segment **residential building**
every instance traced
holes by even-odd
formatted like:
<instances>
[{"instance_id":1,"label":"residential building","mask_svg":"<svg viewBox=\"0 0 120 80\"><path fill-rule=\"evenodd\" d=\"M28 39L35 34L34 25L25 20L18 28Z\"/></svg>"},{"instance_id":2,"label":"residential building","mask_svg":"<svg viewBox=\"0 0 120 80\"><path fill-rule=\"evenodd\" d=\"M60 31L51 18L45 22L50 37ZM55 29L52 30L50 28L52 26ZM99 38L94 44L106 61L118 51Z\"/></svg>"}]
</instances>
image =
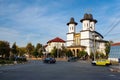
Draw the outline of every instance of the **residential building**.
<instances>
[{"instance_id":1,"label":"residential building","mask_svg":"<svg viewBox=\"0 0 120 80\"><path fill-rule=\"evenodd\" d=\"M46 48L46 52L49 53L53 50L51 49L54 49L55 46L57 49L61 49L63 45L64 47L65 45L65 41L62 39L58 37L57 37L53 39L48 41L47 44Z\"/></svg>"},{"instance_id":2,"label":"residential building","mask_svg":"<svg viewBox=\"0 0 120 80\"><path fill-rule=\"evenodd\" d=\"M115 61L119 61L120 59L120 42L116 43L113 43L111 46L109 55L109 59Z\"/></svg>"}]
</instances>

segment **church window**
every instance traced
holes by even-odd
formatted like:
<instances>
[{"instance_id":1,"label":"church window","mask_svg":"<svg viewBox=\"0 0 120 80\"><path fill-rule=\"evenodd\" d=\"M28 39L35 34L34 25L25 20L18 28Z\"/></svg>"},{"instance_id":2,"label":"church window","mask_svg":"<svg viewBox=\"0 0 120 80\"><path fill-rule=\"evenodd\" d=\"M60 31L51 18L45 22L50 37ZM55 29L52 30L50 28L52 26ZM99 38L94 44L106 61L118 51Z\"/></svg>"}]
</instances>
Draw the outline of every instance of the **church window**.
<instances>
[{"instance_id":1,"label":"church window","mask_svg":"<svg viewBox=\"0 0 120 80\"><path fill-rule=\"evenodd\" d=\"M87 26L88 28L88 24L87 22Z\"/></svg>"},{"instance_id":2,"label":"church window","mask_svg":"<svg viewBox=\"0 0 120 80\"><path fill-rule=\"evenodd\" d=\"M84 25L85 27L85 22Z\"/></svg>"},{"instance_id":3,"label":"church window","mask_svg":"<svg viewBox=\"0 0 120 80\"><path fill-rule=\"evenodd\" d=\"M73 31L73 26L72 29Z\"/></svg>"}]
</instances>

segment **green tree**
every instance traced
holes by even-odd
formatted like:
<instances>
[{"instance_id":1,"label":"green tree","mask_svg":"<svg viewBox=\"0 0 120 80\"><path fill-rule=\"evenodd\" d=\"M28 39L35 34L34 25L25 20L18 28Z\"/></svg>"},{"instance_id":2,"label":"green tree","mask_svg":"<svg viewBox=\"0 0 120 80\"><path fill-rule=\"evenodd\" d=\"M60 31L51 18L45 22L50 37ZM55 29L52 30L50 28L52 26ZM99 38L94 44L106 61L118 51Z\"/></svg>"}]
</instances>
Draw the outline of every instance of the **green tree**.
<instances>
[{"instance_id":1,"label":"green tree","mask_svg":"<svg viewBox=\"0 0 120 80\"><path fill-rule=\"evenodd\" d=\"M32 43L28 43L26 47L27 52L31 58L32 55L34 50L34 45L33 47Z\"/></svg>"},{"instance_id":2,"label":"green tree","mask_svg":"<svg viewBox=\"0 0 120 80\"><path fill-rule=\"evenodd\" d=\"M2 58L6 58L10 56L10 47L9 42L5 41L0 41L0 54Z\"/></svg>"},{"instance_id":3,"label":"green tree","mask_svg":"<svg viewBox=\"0 0 120 80\"><path fill-rule=\"evenodd\" d=\"M68 57L72 57L73 55L72 51L71 50L67 50L66 55Z\"/></svg>"},{"instance_id":4,"label":"green tree","mask_svg":"<svg viewBox=\"0 0 120 80\"><path fill-rule=\"evenodd\" d=\"M113 42L111 41L110 41L106 43L105 46L106 57L108 58L109 53L110 51L110 47Z\"/></svg>"},{"instance_id":5,"label":"green tree","mask_svg":"<svg viewBox=\"0 0 120 80\"><path fill-rule=\"evenodd\" d=\"M62 46L61 53L61 57L65 57L66 56L67 48L64 46Z\"/></svg>"},{"instance_id":6,"label":"green tree","mask_svg":"<svg viewBox=\"0 0 120 80\"><path fill-rule=\"evenodd\" d=\"M33 57L34 55L37 59L39 53L38 52L36 48L33 53Z\"/></svg>"},{"instance_id":7,"label":"green tree","mask_svg":"<svg viewBox=\"0 0 120 80\"><path fill-rule=\"evenodd\" d=\"M88 55L86 51L82 50L83 51L79 51L77 55L78 55L78 57L85 59L86 59L86 58Z\"/></svg>"},{"instance_id":8,"label":"green tree","mask_svg":"<svg viewBox=\"0 0 120 80\"><path fill-rule=\"evenodd\" d=\"M55 57L57 57L57 48L55 46L51 51L51 55Z\"/></svg>"},{"instance_id":9,"label":"green tree","mask_svg":"<svg viewBox=\"0 0 120 80\"><path fill-rule=\"evenodd\" d=\"M19 52L19 56L24 56L26 52L27 52L25 47L21 47L17 49L20 51Z\"/></svg>"},{"instance_id":10,"label":"green tree","mask_svg":"<svg viewBox=\"0 0 120 80\"><path fill-rule=\"evenodd\" d=\"M43 51L44 49L42 45L43 44L37 43L35 53L36 51L37 56L40 57L43 55Z\"/></svg>"},{"instance_id":11,"label":"green tree","mask_svg":"<svg viewBox=\"0 0 120 80\"><path fill-rule=\"evenodd\" d=\"M11 51L13 54L17 56L18 55L18 51L17 47L16 42L12 45Z\"/></svg>"}]
</instances>

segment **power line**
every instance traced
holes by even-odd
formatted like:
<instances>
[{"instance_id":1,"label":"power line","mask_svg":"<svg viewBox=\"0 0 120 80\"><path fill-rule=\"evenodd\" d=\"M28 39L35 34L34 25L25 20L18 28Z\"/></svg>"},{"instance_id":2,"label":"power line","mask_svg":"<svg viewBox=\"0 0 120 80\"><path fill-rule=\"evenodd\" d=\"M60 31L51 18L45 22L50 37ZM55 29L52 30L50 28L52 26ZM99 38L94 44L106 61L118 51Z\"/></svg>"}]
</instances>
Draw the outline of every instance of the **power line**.
<instances>
[{"instance_id":1,"label":"power line","mask_svg":"<svg viewBox=\"0 0 120 80\"><path fill-rule=\"evenodd\" d=\"M107 36L115 27L118 27L116 26L120 23L120 19L114 26L112 23L113 27L103 36Z\"/></svg>"},{"instance_id":2,"label":"power line","mask_svg":"<svg viewBox=\"0 0 120 80\"><path fill-rule=\"evenodd\" d=\"M108 34L109 36L113 35L120 34L120 32L116 33Z\"/></svg>"}]
</instances>

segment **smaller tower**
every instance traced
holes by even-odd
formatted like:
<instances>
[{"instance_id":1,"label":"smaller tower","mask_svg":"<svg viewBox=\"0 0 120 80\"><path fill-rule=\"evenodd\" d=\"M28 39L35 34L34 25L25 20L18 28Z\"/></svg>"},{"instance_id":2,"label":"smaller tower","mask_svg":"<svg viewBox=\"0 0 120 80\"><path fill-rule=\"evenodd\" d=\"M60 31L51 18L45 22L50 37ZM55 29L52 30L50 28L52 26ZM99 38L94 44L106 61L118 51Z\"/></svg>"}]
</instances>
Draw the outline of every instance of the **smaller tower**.
<instances>
[{"instance_id":1,"label":"smaller tower","mask_svg":"<svg viewBox=\"0 0 120 80\"><path fill-rule=\"evenodd\" d=\"M75 22L73 17L69 20L71 21L67 23L68 27L67 40L67 46L70 46L74 44L74 35L76 32L76 25L79 24Z\"/></svg>"},{"instance_id":2,"label":"smaller tower","mask_svg":"<svg viewBox=\"0 0 120 80\"><path fill-rule=\"evenodd\" d=\"M76 27L77 23L75 22L73 17L71 17L70 22L66 24L69 26L68 30L69 28L68 33L75 33L76 31Z\"/></svg>"},{"instance_id":3,"label":"smaller tower","mask_svg":"<svg viewBox=\"0 0 120 80\"><path fill-rule=\"evenodd\" d=\"M80 21L82 24L83 29L81 30L88 30L95 31L95 25L97 22L97 20L93 19L93 18L92 14L86 14L88 13L84 14L83 20L82 18Z\"/></svg>"}]
</instances>

